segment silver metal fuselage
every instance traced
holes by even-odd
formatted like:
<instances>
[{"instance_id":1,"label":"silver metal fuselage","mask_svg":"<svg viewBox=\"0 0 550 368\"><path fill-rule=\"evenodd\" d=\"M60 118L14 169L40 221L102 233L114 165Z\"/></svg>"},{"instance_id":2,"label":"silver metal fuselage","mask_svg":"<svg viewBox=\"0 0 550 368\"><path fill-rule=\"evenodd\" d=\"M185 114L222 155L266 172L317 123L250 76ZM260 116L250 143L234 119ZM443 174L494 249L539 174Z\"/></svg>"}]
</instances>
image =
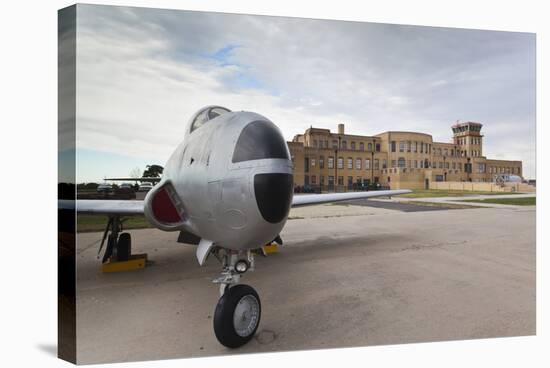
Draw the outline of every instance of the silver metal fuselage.
<instances>
[{"instance_id":1,"label":"silver metal fuselage","mask_svg":"<svg viewBox=\"0 0 550 368\"><path fill-rule=\"evenodd\" d=\"M229 112L209 121L191 132L188 125L184 139L166 163L162 179L145 197L145 216L155 226L166 231L187 231L201 238L210 240L217 246L234 250L255 249L269 243L279 234L286 222L290 204L282 220L275 223L267 221L260 211L255 192L254 177L259 174L278 173L292 175L292 163L289 159L277 158L270 158L236 162L232 160L237 142L243 130L250 123L260 121L273 124L264 116L251 112ZM161 188L169 189L171 199L181 217L181 221L171 222L159 221L153 210L152 200ZM276 128L280 138L284 140L280 131ZM289 158L288 148L284 145ZM268 142L256 142L260 145Z\"/></svg>"}]
</instances>

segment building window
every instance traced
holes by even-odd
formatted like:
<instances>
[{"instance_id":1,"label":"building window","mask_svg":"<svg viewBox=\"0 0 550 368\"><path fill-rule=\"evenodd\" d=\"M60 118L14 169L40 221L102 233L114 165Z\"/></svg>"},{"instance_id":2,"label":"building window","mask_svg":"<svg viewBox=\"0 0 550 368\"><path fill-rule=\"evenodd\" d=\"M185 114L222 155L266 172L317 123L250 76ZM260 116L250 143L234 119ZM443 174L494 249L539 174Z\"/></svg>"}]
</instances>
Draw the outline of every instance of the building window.
<instances>
[{"instance_id":1,"label":"building window","mask_svg":"<svg viewBox=\"0 0 550 368\"><path fill-rule=\"evenodd\" d=\"M485 164L483 163L478 163L478 173L485 173L486 169Z\"/></svg>"},{"instance_id":2,"label":"building window","mask_svg":"<svg viewBox=\"0 0 550 368\"><path fill-rule=\"evenodd\" d=\"M406 167L406 163L405 158L401 157L399 157L398 162L398 167L400 168L404 168Z\"/></svg>"},{"instance_id":3,"label":"building window","mask_svg":"<svg viewBox=\"0 0 550 368\"><path fill-rule=\"evenodd\" d=\"M316 177L317 176L313 175L311 177L311 184L316 185Z\"/></svg>"},{"instance_id":4,"label":"building window","mask_svg":"<svg viewBox=\"0 0 550 368\"><path fill-rule=\"evenodd\" d=\"M416 141L414 141L413 150L413 152L417 152L418 146L418 142Z\"/></svg>"},{"instance_id":5,"label":"building window","mask_svg":"<svg viewBox=\"0 0 550 368\"><path fill-rule=\"evenodd\" d=\"M337 140L333 140L332 142L332 146L334 149L338 149L338 142Z\"/></svg>"},{"instance_id":6,"label":"building window","mask_svg":"<svg viewBox=\"0 0 550 368\"><path fill-rule=\"evenodd\" d=\"M338 159L337 166L338 164L338 169L343 169L343 157L339 157Z\"/></svg>"},{"instance_id":7,"label":"building window","mask_svg":"<svg viewBox=\"0 0 550 368\"><path fill-rule=\"evenodd\" d=\"M414 160L414 168L418 168L418 160Z\"/></svg>"},{"instance_id":8,"label":"building window","mask_svg":"<svg viewBox=\"0 0 550 368\"><path fill-rule=\"evenodd\" d=\"M399 152L404 152L405 150L405 143L404 141L400 141L399 144Z\"/></svg>"},{"instance_id":9,"label":"building window","mask_svg":"<svg viewBox=\"0 0 550 368\"><path fill-rule=\"evenodd\" d=\"M348 176L347 179L347 185L348 189L352 189L353 185L353 178L352 176Z\"/></svg>"},{"instance_id":10,"label":"building window","mask_svg":"<svg viewBox=\"0 0 550 368\"><path fill-rule=\"evenodd\" d=\"M361 160L362 162L361 158L356 158L356 162L355 167L356 165L355 169L357 170L360 170L361 168Z\"/></svg>"},{"instance_id":11,"label":"building window","mask_svg":"<svg viewBox=\"0 0 550 368\"><path fill-rule=\"evenodd\" d=\"M374 162L374 168L375 170L379 170L379 159L375 159Z\"/></svg>"},{"instance_id":12,"label":"building window","mask_svg":"<svg viewBox=\"0 0 550 368\"><path fill-rule=\"evenodd\" d=\"M446 147L444 150L444 155L447 156L448 156L448 150Z\"/></svg>"},{"instance_id":13,"label":"building window","mask_svg":"<svg viewBox=\"0 0 550 368\"><path fill-rule=\"evenodd\" d=\"M356 143L352 141L351 144L351 150L355 150L356 148Z\"/></svg>"},{"instance_id":14,"label":"building window","mask_svg":"<svg viewBox=\"0 0 550 368\"><path fill-rule=\"evenodd\" d=\"M343 140L345 141L342 141L342 148L343 150L347 150L347 141Z\"/></svg>"},{"instance_id":15,"label":"building window","mask_svg":"<svg viewBox=\"0 0 550 368\"><path fill-rule=\"evenodd\" d=\"M383 159L382 164L382 168L385 169L387 168L387 160L385 159Z\"/></svg>"},{"instance_id":16,"label":"building window","mask_svg":"<svg viewBox=\"0 0 550 368\"><path fill-rule=\"evenodd\" d=\"M342 186L343 184L343 176L338 176L338 185Z\"/></svg>"},{"instance_id":17,"label":"building window","mask_svg":"<svg viewBox=\"0 0 550 368\"><path fill-rule=\"evenodd\" d=\"M307 157L305 157L304 162L304 169L306 173L309 172L309 158Z\"/></svg>"},{"instance_id":18,"label":"building window","mask_svg":"<svg viewBox=\"0 0 550 368\"><path fill-rule=\"evenodd\" d=\"M316 162L316 161L313 157L311 160L311 166L314 167Z\"/></svg>"},{"instance_id":19,"label":"building window","mask_svg":"<svg viewBox=\"0 0 550 368\"><path fill-rule=\"evenodd\" d=\"M324 167L324 156L320 156L319 161L319 165L320 169L323 169Z\"/></svg>"},{"instance_id":20,"label":"building window","mask_svg":"<svg viewBox=\"0 0 550 368\"><path fill-rule=\"evenodd\" d=\"M368 170L370 169L370 159L366 159L365 162L365 169Z\"/></svg>"},{"instance_id":21,"label":"building window","mask_svg":"<svg viewBox=\"0 0 550 368\"><path fill-rule=\"evenodd\" d=\"M333 187L334 185L334 176L329 176L328 179L328 183L329 187Z\"/></svg>"},{"instance_id":22,"label":"building window","mask_svg":"<svg viewBox=\"0 0 550 368\"><path fill-rule=\"evenodd\" d=\"M318 147L318 142L319 141L315 140L313 142L314 147Z\"/></svg>"},{"instance_id":23,"label":"building window","mask_svg":"<svg viewBox=\"0 0 550 368\"><path fill-rule=\"evenodd\" d=\"M424 161L420 160L420 168L423 168L423 162Z\"/></svg>"},{"instance_id":24,"label":"building window","mask_svg":"<svg viewBox=\"0 0 550 368\"><path fill-rule=\"evenodd\" d=\"M349 169L353 169L353 159L349 157L347 159L347 168Z\"/></svg>"},{"instance_id":25,"label":"building window","mask_svg":"<svg viewBox=\"0 0 550 368\"><path fill-rule=\"evenodd\" d=\"M424 142L421 142L420 147L420 153L423 153L424 151Z\"/></svg>"},{"instance_id":26,"label":"building window","mask_svg":"<svg viewBox=\"0 0 550 368\"><path fill-rule=\"evenodd\" d=\"M320 185L323 186L325 184L324 177L323 175L320 175Z\"/></svg>"},{"instance_id":27,"label":"building window","mask_svg":"<svg viewBox=\"0 0 550 368\"><path fill-rule=\"evenodd\" d=\"M396 152L396 143L395 141L391 141L391 152Z\"/></svg>"},{"instance_id":28,"label":"building window","mask_svg":"<svg viewBox=\"0 0 550 368\"><path fill-rule=\"evenodd\" d=\"M406 144L407 152L411 152L412 148L412 143L411 141L407 141Z\"/></svg>"},{"instance_id":29,"label":"building window","mask_svg":"<svg viewBox=\"0 0 550 368\"><path fill-rule=\"evenodd\" d=\"M393 168L397 166L397 164L396 160L392 160L391 163L391 167Z\"/></svg>"},{"instance_id":30,"label":"building window","mask_svg":"<svg viewBox=\"0 0 550 368\"><path fill-rule=\"evenodd\" d=\"M328 157L328 167L329 169L333 169L334 167L334 157Z\"/></svg>"},{"instance_id":31,"label":"building window","mask_svg":"<svg viewBox=\"0 0 550 368\"><path fill-rule=\"evenodd\" d=\"M445 168L448 169L449 169L449 162L445 162Z\"/></svg>"},{"instance_id":32,"label":"building window","mask_svg":"<svg viewBox=\"0 0 550 368\"><path fill-rule=\"evenodd\" d=\"M368 143L367 148L368 151L372 151L373 150L373 146L372 143Z\"/></svg>"},{"instance_id":33,"label":"building window","mask_svg":"<svg viewBox=\"0 0 550 368\"><path fill-rule=\"evenodd\" d=\"M360 142L359 147L360 151L364 151L364 143L362 142Z\"/></svg>"},{"instance_id":34,"label":"building window","mask_svg":"<svg viewBox=\"0 0 550 368\"><path fill-rule=\"evenodd\" d=\"M380 152L381 148L379 143L376 143L376 151L379 152Z\"/></svg>"}]
</instances>

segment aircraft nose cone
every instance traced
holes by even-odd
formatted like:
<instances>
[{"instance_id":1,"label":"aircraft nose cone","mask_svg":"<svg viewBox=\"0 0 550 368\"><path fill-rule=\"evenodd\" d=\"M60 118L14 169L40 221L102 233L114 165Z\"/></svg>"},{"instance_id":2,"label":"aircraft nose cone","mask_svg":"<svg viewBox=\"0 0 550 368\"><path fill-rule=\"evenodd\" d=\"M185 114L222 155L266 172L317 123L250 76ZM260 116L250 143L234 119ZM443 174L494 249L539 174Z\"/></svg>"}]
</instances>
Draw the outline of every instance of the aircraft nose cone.
<instances>
[{"instance_id":1,"label":"aircraft nose cone","mask_svg":"<svg viewBox=\"0 0 550 368\"><path fill-rule=\"evenodd\" d=\"M292 174L280 173L264 173L254 175L254 189L256 201L260 212L262 216L267 222L274 223L278 223L284 219L289 213L292 198L293 184L293 179Z\"/></svg>"}]
</instances>

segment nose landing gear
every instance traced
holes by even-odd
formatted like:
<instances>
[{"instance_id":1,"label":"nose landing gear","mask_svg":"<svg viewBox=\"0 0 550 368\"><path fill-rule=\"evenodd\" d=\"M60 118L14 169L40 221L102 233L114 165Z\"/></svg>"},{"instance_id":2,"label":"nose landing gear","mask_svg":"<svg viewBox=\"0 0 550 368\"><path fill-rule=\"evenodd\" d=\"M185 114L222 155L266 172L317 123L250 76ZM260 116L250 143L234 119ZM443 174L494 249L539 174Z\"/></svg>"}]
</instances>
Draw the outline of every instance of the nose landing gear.
<instances>
[{"instance_id":1,"label":"nose landing gear","mask_svg":"<svg viewBox=\"0 0 550 368\"><path fill-rule=\"evenodd\" d=\"M261 314L261 306L260 299L256 291L250 286L238 283L242 274L254 268L254 261L252 253L248 252L225 254L222 256L223 270L221 276L212 282L220 284L220 297L215 310L213 322L215 335L220 343L229 348L237 348L245 344L252 339L259 325ZM243 267L244 262L247 266Z\"/></svg>"}]
</instances>

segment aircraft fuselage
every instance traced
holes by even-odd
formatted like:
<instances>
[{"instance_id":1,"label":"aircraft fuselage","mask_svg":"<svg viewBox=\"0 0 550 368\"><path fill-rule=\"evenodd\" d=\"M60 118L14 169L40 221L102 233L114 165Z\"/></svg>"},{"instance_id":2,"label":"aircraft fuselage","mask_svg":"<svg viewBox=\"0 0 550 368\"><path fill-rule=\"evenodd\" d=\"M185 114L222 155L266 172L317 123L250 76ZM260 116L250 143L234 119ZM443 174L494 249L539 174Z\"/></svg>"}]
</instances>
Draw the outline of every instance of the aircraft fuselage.
<instances>
[{"instance_id":1,"label":"aircraft fuselage","mask_svg":"<svg viewBox=\"0 0 550 368\"><path fill-rule=\"evenodd\" d=\"M185 138L166 163L162 179L145 197L145 216L155 226L166 231L188 231L203 239L211 240L216 246L234 250L255 249L267 244L279 234L286 222L291 205L293 189L292 164L286 143L279 129L264 116L251 112L226 112L194 127L194 122L206 111L217 107L208 107L198 112L189 122Z\"/></svg>"}]
</instances>

